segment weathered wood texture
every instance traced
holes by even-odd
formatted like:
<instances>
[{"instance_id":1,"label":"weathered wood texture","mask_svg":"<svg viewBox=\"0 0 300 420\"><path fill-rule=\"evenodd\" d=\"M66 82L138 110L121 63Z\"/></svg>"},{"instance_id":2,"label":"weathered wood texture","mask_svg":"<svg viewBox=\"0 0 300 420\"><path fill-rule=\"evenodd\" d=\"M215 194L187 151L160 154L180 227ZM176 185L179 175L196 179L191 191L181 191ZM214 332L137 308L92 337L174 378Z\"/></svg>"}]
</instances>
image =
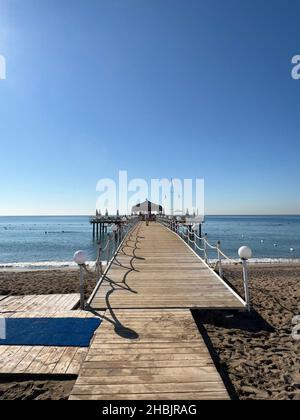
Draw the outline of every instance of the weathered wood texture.
<instances>
[{"instance_id":1,"label":"weathered wood texture","mask_svg":"<svg viewBox=\"0 0 300 420\"><path fill-rule=\"evenodd\" d=\"M106 319L99 328L80 371L80 374L70 396L71 400L89 399L104 400L156 400L167 399L171 400L200 399L229 399L223 383L215 367L205 344L199 333L189 310L117 310L110 314L106 311Z\"/></svg>"},{"instance_id":2,"label":"weathered wood texture","mask_svg":"<svg viewBox=\"0 0 300 420\"><path fill-rule=\"evenodd\" d=\"M157 223L152 223L148 226L140 222L123 245L100 287L91 302L91 307L97 309L114 308L112 309L133 308L220 308L240 309L244 308L244 303L202 260L198 258L188 246L177 236L165 227Z\"/></svg>"},{"instance_id":3,"label":"weathered wood texture","mask_svg":"<svg viewBox=\"0 0 300 420\"><path fill-rule=\"evenodd\" d=\"M0 315L6 314L10 312L30 312L39 311L37 312L50 311L54 312L57 310L72 310L78 305L79 301L79 294L54 294L50 295L36 295L14 296L10 296L0 301Z\"/></svg>"}]
</instances>

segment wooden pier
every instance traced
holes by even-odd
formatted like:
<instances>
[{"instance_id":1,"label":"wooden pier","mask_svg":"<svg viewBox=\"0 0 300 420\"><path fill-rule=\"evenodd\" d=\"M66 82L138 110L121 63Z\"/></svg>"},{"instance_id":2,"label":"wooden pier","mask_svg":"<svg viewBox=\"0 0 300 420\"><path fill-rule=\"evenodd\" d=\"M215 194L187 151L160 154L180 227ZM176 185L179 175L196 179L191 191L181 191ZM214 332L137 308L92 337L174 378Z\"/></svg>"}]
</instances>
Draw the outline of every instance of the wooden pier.
<instances>
[{"instance_id":1,"label":"wooden pier","mask_svg":"<svg viewBox=\"0 0 300 420\"><path fill-rule=\"evenodd\" d=\"M190 312L190 308L221 309L245 309L245 302L189 248L187 244L174 233L159 223L138 223L125 239L116 256L99 282L89 301L90 309L96 314L105 309L104 320L97 331L81 369L70 399L109 399L113 400L160 399L229 399L228 394Z\"/></svg>"},{"instance_id":2,"label":"wooden pier","mask_svg":"<svg viewBox=\"0 0 300 420\"><path fill-rule=\"evenodd\" d=\"M167 228L158 223L152 223L148 226L143 223L139 223L131 235L127 238L102 282L98 285L89 302L92 309L145 309L170 308L241 309L245 307L245 302L206 264L192 250L185 242Z\"/></svg>"},{"instance_id":3,"label":"wooden pier","mask_svg":"<svg viewBox=\"0 0 300 420\"><path fill-rule=\"evenodd\" d=\"M90 217L90 224L92 225L93 233L93 239L99 239L103 237L108 232L108 228L112 226L113 225L117 225L119 228L126 223L127 219L123 221L123 218L119 216L98 216L94 217Z\"/></svg>"}]
</instances>

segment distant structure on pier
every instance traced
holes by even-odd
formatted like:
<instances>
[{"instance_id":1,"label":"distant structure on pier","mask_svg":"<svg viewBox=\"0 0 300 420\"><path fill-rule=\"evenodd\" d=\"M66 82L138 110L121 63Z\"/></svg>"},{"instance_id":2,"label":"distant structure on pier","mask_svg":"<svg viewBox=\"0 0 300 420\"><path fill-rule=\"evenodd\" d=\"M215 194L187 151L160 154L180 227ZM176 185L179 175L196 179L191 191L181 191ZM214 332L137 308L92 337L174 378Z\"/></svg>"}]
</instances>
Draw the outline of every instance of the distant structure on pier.
<instances>
[{"instance_id":1,"label":"distant structure on pier","mask_svg":"<svg viewBox=\"0 0 300 420\"><path fill-rule=\"evenodd\" d=\"M197 214L195 212L190 216L188 208L185 215L179 215L175 216L171 208L171 215L166 215L162 205L156 204L147 199L143 202L137 204L131 208L131 216L127 215L120 215L118 210L116 211L116 215L109 215L108 210L105 210L104 215L100 210L96 210L96 214L90 218L90 223L93 228L93 239L99 239L108 232L108 229L115 225L119 227L125 224L133 217L138 216L141 221L146 220L155 221L159 218L164 218L175 221L179 224L186 226L191 231L193 225L199 225L199 236L201 236L201 226L205 219Z\"/></svg>"},{"instance_id":2,"label":"distant structure on pier","mask_svg":"<svg viewBox=\"0 0 300 420\"><path fill-rule=\"evenodd\" d=\"M148 214L150 216L154 214L155 215L161 215L164 213L163 208L162 206L151 202L152 201L147 200L142 203L139 203L134 206L133 206L131 211L132 215L144 215Z\"/></svg>"},{"instance_id":3,"label":"distant structure on pier","mask_svg":"<svg viewBox=\"0 0 300 420\"><path fill-rule=\"evenodd\" d=\"M106 210L104 215L102 215L100 210L96 210L96 215L91 217L90 220L90 224L92 225L93 229L93 239L97 238L98 239L108 232L108 228L114 226L112 225L116 225L119 227L125 224L129 221L127 216L120 216L118 210L116 215L109 215L107 210Z\"/></svg>"}]
</instances>

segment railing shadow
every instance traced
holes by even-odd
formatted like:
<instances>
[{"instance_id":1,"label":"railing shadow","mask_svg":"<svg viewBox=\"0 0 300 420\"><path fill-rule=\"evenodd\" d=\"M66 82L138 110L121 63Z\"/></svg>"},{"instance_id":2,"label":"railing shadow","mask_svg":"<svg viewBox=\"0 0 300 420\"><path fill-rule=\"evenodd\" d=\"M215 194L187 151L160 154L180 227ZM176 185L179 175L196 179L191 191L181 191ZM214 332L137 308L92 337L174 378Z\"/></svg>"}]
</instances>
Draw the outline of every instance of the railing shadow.
<instances>
[{"instance_id":1,"label":"railing shadow","mask_svg":"<svg viewBox=\"0 0 300 420\"><path fill-rule=\"evenodd\" d=\"M110 310L110 312L111 318L98 312L98 311L93 308L89 306L90 307L86 308L89 312L98 317L110 323L114 326L114 330L118 336L122 337L122 338L131 340L135 340L139 338L139 334L135 331L130 328L123 325L119 318L117 318L117 317L113 310Z\"/></svg>"},{"instance_id":2,"label":"railing shadow","mask_svg":"<svg viewBox=\"0 0 300 420\"><path fill-rule=\"evenodd\" d=\"M204 324L209 324L221 328L229 330L241 330L246 332L255 333L266 332L271 333L275 332L274 328L254 309L250 312L245 312L233 311L217 310L211 311L198 309L200 310L193 310L193 316L199 323Z\"/></svg>"},{"instance_id":3,"label":"railing shadow","mask_svg":"<svg viewBox=\"0 0 300 420\"><path fill-rule=\"evenodd\" d=\"M113 293L121 289L130 293L138 293L131 288L127 281L128 275L133 271L137 272L138 270L135 269L133 264L135 259L144 260L144 258L138 257L136 254L137 250L141 248L138 246L143 238L144 237L139 236L141 225L138 225L130 235L129 237L120 248L120 254L126 256L131 257L129 263L130 267L124 266L121 262L117 261L117 265L118 265L127 270L124 274L122 280L117 282L105 275L102 280L108 283L111 289L106 292L105 299L106 307L109 312L109 316L103 315L98 312L90 306L85 308L95 315L113 324L115 333L123 338L134 340L138 338L139 336L137 332L123 325L121 321L117 316L111 304L110 299ZM124 248L129 247L132 249L131 255L124 253ZM128 242L133 242L133 245L128 246ZM116 255L114 261L117 257Z\"/></svg>"}]
</instances>

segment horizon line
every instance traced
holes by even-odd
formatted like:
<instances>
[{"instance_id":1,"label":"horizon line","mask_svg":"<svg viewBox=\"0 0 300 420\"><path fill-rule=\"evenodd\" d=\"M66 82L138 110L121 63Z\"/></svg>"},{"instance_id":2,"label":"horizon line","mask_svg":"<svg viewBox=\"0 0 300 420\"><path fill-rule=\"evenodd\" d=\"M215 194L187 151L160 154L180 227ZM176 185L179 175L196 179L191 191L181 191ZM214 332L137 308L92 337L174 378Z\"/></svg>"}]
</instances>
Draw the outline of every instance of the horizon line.
<instances>
[{"instance_id":1,"label":"horizon line","mask_svg":"<svg viewBox=\"0 0 300 420\"><path fill-rule=\"evenodd\" d=\"M209 213L204 215L204 217L209 216L300 216L300 213L217 213ZM1 215L0 213L0 217L92 217L95 215L91 214L5 214ZM119 216L124 216L123 214ZM108 215L111 216L113 215Z\"/></svg>"}]
</instances>

